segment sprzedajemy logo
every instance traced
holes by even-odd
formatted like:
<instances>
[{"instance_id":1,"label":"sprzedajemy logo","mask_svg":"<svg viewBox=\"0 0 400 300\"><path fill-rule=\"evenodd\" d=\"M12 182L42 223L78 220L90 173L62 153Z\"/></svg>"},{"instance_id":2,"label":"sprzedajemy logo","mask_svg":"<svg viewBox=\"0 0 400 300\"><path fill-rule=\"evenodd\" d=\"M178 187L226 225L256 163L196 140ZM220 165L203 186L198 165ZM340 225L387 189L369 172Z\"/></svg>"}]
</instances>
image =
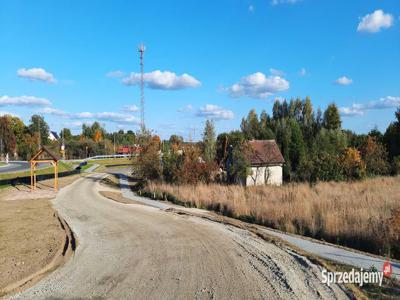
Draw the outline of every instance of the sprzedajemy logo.
<instances>
[{"instance_id":1,"label":"sprzedajemy logo","mask_svg":"<svg viewBox=\"0 0 400 300\"><path fill-rule=\"evenodd\" d=\"M389 261L386 261L383 266L383 270L381 272L377 271L373 271L365 270L362 267L359 271L354 269L348 272L331 272L324 269L322 271L322 282L329 286L332 284L345 284L350 283L357 284L361 287L365 284L377 284L382 287L383 277L389 278L392 273L392 267Z\"/></svg>"}]
</instances>

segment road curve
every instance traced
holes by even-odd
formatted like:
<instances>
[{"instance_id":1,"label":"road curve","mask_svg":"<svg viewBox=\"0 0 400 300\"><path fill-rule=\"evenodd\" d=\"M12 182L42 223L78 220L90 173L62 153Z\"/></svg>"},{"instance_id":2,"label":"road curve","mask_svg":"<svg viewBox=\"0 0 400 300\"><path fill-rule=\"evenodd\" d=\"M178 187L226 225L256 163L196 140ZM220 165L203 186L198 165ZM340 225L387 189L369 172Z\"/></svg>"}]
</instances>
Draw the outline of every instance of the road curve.
<instances>
[{"instance_id":1,"label":"road curve","mask_svg":"<svg viewBox=\"0 0 400 300\"><path fill-rule=\"evenodd\" d=\"M3 173L14 173L28 171L30 170L30 163L26 161L11 161L5 166L0 167L0 174ZM39 163L38 166L39 169L47 167L52 165L45 163Z\"/></svg>"},{"instance_id":2,"label":"road curve","mask_svg":"<svg viewBox=\"0 0 400 300\"><path fill-rule=\"evenodd\" d=\"M10 162L5 166L0 167L0 173L18 172L22 171L29 170L30 166L31 165L27 162L22 162Z\"/></svg>"},{"instance_id":3,"label":"road curve","mask_svg":"<svg viewBox=\"0 0 400 300\"><path fill-rule=\"evenodd\" d=\"M121 204L100 196L98 192L101 188L98 182L103 174L92 174L81 179L60 191L54 202L54 206L62 217L69 223L79 240L76 254L63 266L32 287L12 297L16 299L85 299L89 298L104 299L258 299L344 299L348 297L339 285L327 286L320 282L321 268L288 249L284 250L273 244L268 243L241 229L194 217L179 215L156 208L138 204Z\"/></svg>"}]
</instances>

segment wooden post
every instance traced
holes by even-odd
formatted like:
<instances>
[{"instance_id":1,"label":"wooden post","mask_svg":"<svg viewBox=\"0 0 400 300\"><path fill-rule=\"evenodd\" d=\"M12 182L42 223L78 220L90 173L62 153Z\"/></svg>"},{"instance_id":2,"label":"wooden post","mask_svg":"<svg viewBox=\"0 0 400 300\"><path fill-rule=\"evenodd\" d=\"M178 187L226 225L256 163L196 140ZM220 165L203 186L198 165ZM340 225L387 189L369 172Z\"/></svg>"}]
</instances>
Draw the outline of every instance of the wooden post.
<instances>
[{"instance_id":1,"label":"wooden post","mask_svg":"<svg viewBox=\"0 0 400 300\"><path fill-rule=\"evenodd\" d=\"M34 190L36 190L37 184L36 170L36 166L34 163Z\"/></svg>"},{"instance_id":2,"label":"wooden post","mask_svg":"<svg viewBox=\"0 0 400 300\"><path fill-rule=\"evenodd\" d=\"M33 163L31 160L30 167L30 172L31 186L31 192L33 189Z\"/></svg>"},{"instance_id":3,"label":"wooden post","mask_svg":"<svg viewBox=\"0 0 400 300\"><path fill-rule=\"evenodd\" d=\"M58 189L58 162L52 162L52 164L54 168L54 190L57 191Z\"/></svg>"}]
</instances>

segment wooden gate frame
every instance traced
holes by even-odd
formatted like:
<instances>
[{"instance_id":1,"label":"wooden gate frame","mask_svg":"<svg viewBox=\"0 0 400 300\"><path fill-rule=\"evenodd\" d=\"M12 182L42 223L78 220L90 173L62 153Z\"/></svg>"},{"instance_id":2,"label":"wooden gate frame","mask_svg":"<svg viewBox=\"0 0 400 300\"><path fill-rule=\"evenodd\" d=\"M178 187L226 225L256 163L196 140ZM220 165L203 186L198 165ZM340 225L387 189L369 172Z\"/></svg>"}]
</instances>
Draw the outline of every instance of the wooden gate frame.
<instances>
[{"instance_id":1,"label":"wooden gate frame","mask_svg":"<svg viewBox=\"0 0 400 300\"><path fill-rule=\"evenodd\" d=\"M57 156L48 149L45 147L43 147L31 158L30 163L30 167L31 187L31 191L36 190L37 182L36 168L38 163L49 163L53 165L54 169L54 190L57 191L58 189L58 161L60 160L58 156ZM41 159L39 158L43 153L47 153L51 158L52 159Z\"/></svg>"}]
</instances>

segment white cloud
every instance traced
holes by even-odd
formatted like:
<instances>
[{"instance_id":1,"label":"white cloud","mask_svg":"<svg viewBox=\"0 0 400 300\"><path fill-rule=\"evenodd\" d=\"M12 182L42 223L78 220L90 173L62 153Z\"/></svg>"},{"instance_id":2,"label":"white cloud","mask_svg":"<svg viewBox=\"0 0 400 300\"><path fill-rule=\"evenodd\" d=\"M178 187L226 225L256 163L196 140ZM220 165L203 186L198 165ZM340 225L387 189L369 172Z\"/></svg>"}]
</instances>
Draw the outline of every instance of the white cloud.
<instances>
[{"instance_id":1,"label":"white cloud","mask_svg":"<svg viewBox=\"0 0 400 300\"><path fill-rule=\"evenodd\" d=\"M302 0L271 0L271 5L272 5L276 6L274 5L285 4L294 4L299 2Z\"/></svg>"},{"instance_id":2,"label":"white cloud","mask_svg":"<svg viewBox=\"0 0 400 300\"><path fill-rule=\"evenodd\" d=\"M378 32L382 29L391 27L393 24L394 19L392 15L384 13L384 11L380 9L374 11L374 12L363 17L358 25L357 30L357 31L361 32L365 32L374 33Z\"/></svg>"},{"instance_id":3,"label":"white cloud","mask_svg":"<svg viewBox=\"0 0 400 300\"><path fill-rule=\"evenodd\" d=\"M253 11L254 13L254 9L255 9L253 5L249 5L248 7L248 11L252 13Z\"/></svg>"},{"instance_id":4,"label":"white cloud","mask_svg":"<svg viewBox=\"0 0 400 300\"><path fill-rule=\"evenodd\" d=\"M68 113L64 111L58 109L52 108L46 108L41 111L41 113L62 117L68 119L83 120L87 120L91 119L101 121L112 122L122 124L139 124L140 120L133 116L127 114L123 114L114 112L96 112L98 113L88 112Z\"/></svg>"},{"instance_id":5,"label":"white cloud","mask_svg":"<svg viewBox=\"0 0 400 300\"><path fill-rule=\"evenodd\" d=\"M224 109L216 105L210 104L208 104L201 108L200 108L196 114L196 116L216 120L229 120L234 118L234 114L232 111Z\"/></svg>"},{"instance_id":6,"label":"white cloud","mask_svg":"<svg viewBox=\"0 0 400 300\"><path fill-rule=\"evenodd\" d=\"M148 73L144 73L144 80L147 86L152 89L177 90L187 88L193 88L197 87L201 85L200 81L190 75L186 74L186 73L179 76L172 72L168 71L163 71L158 70ZM126 85L136 85L140 84L141 77L141 73L132 73L121 81Z\"/></svg>"},{"instance_id":7,"label":"white cloud","mask_svg":"<svg viewBox=\"0 0 400 300\"><path fill-rule=\"evenodd\" d=\"M285 74L284 71L278 69L270 68L269 70L271 74L272 75L279 76L283 76Z\"/></svg>"},{"instance_id":8,"label":"white cloud","mask_svg":"<svg viewBox=\"0 0 400 300\"><path fill-rule=\"evenodd\" d=\"M307 74L307 72L305 68L301 68L299 72L299 75L302 76L306 76Z\"/></svg>"},{"instance_id":9,"label":"white cloud","mask_svg":"<svg viewBox=\"0 0 400 300\"><path fill-rule=\"evenodd\" d=\"M17 71L17 75L20 77L29 79L32 81L44 81L49 83L53 83L57 82L53 75L42 68L34 68L28 69L22 68Z\"/></svg>"},{"instance_id":10,"label":"white cloud","mask_svg":"<svg viewBox=\"0 0 400 300\"><path fill-rule=\"evenodd\" d=\"M179 112L189 112L193 110L193 106L190 104L187 105L177 110Z\"/></svg>"},{"instance_id":11,"label":"white cloud","mask_svg":"<svg viewBox=\"0 0 400 300\"><path fill-rule=\"evenodd\" d=\"M0 117L8 115L14 117L19 117L19 116L13 113L5 111L0 111Z\"/></svg>"},{"instance_id":12,"label":"white cloud","mask_svg":"<svg viewBox=\"0 0 400 300\"><path fill-rule=\"evenodd\" d=\"M343 76L339 78L335 81L336 84L341 85L349 85L353 83L353 80L345 76Z\"/></svg>"},{"instance_id":13,"label":"white cloud","mask_svg":"<svg viewBox=\"0 0 400 300\"><path fill-rule=\"evenodd\" d=\"M123 107L122 111L129 112L135 112L139 111L139 108L135 105L127 105Z\"/></svg>"},{"instance_id":14,"label":"white cloud","mask_svg":"<svg viewBox=\"0 0 400 300\"><path fill-rule=\"evenodd\" d=\"M343 116L359 116L364 115L365 112L369 110L376 110L394 108L400 107L400 97L386 96L388 97L383 97L376 101L372 101L362 104L358 103L354 103L349 107L343 107L339 108L339 110Z\"/></svg>"},{"instance_id":15,"label":"white cloud","mask_svg":"<svg viewBox=\"0 0 400 300\"><path fill-rule=\"evenodd\" d=\"M245 96L253 98L265 98L277 92L285 91L289 89L289 82L285 79L279 76L267 76L259 71L255 73L244 77L237 83L236 83L227 89L231 97L240 97Z\"/></svg>"},{"instance_id":16,"label":"white cloud","mask_svg":"<svg viewBox=\"0 0 400 300\"><path fill-rule=\"evenodd\" d=\"M115 71L111 71L106 74L107 77L116 78L120 78L126 75L125 74L123 71L117 70Z\"/></svg>"},{"instance_id":17,"label":"white cloud","mask_svg":"<svg viewBox=\"0 0 400 300\"><path fill-rule=\"evenodd\" d=\"M87 122L78 121L74 121L72 122L67 123L66 122L65 127L76 129L77 128L81 128L83 124L90 124Z\"/></svg>"},{"instance_id":18,"label":"white cloud","mask_svg":"<svg viewBox=\"0 0 400 300\"><path fill-rule=\"evenodd\" d=\"M96 119L102 121L106 121L123 124L140 124L140 120L133 116L112 112L101 112L99 113L93 113L91 118Z\"/></svg>"},{"instance_id":19,"label":"white cloud","mask_svg":"<svg viewBox=\"0 0 400 300\"><path fill-rule=\"evenodd\" d=\"M11 97L6 95L0 97L0 106L31 106L29 107L36 106L47 106L52 105L50 101L44 98L40 98L32 96L23 96Z\"/></svg>"},{"instance_id":20,"label":"white cloud","mask_svg":"<svg viewBox=\"0 0 400 300\"><path fill-rule=\"evenodd\" d=\"M64 117L68 117L68 113L65 112L61 110L54 108L50 107L46 107L40 111L42 112L40 113L54 115Z\"/></svg>"},{"instance_id":21,"label":"white cloud","mask_svg":"<svg viewBox=\"0 0 400 300\"><path fill-rule=\"evenodd\" d=\"M136 124L136 125L140 124L140 120L133 116L112 112L104 112L94 113L88 112L84 112L82 113L72 114L70 118L75 119L94 119L100 121L105 121L122 124Z\"/></svg>"}]
</instances>

